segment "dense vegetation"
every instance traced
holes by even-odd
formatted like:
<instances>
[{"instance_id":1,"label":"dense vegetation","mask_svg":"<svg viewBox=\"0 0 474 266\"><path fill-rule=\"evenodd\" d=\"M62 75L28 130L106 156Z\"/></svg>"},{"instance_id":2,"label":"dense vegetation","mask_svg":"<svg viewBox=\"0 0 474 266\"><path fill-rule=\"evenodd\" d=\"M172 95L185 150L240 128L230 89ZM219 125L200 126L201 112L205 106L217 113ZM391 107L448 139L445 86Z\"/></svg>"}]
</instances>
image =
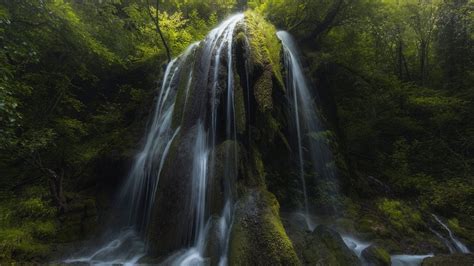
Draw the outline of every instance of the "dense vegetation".
<instances>
[{"instance_id":1,"label":"dense vegetation","mask_svg":"<svg viewBox=\"0 0 474 266\"><path fill-rule=\"evenodd\" d=\"M157 84L170 57L177 56L190 44L201 39L222 19L237 10L253 9L279 28L287 30L295 36L304 52L306 70L317 88L318 102L330 128L343 191L337 203L342 206L341 223L351 223L355 230L369 233L394 245L404 238L414 239L405 244L413 251L424 236L425 217L432 212L445 216L454 232L470 245L474 245L474 91L474 4L468 0L394 1L348 0L324 1L259 0L243 1L232 0L216 1L183 0L155 2L136 0L74 0L18 1L0 0L0 261L44 262L52 258L53 251L65 252L63 244L81 240L99 229L99 221L110 206L113 193L128 170L146 127ZM280 182L269 185L285 209L278 192Z\"/></svg>"}]
</instances>

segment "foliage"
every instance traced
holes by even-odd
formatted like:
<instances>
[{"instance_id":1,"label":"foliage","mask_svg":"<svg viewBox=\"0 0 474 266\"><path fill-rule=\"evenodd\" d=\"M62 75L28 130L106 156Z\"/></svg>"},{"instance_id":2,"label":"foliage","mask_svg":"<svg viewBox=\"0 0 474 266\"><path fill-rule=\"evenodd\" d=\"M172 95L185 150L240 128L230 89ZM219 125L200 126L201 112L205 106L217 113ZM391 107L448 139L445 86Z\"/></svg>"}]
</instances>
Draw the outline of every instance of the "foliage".
<instances>
[{"instance_id":1,"label":"foliage","mask_svg":"<svg viewBox=\"0 0 474 266\"><path fill-rule=\"evenodd\" d=\"M410 234L414 234L417 232L415 231L423 222L420 213L406 205L405 203L395 200L391 200L385 198L378 202L377 205L378 208L394 227L401 232L407 232Z\"/></svg>"},{"instance_id":2,"label":"foliage","mask_svg":"<svg viewBox=\"0 0 474 266\"><path fill-rule=\"evenodd\" d=\"M17 200L17 208L12 208L10 201L0 202L2 216L0 261L44 261L49 250L46 240L54 243L58 216L62 226L70 220L60 217L74 211L68 191L76 192L106 183L110 175L116 184L126 172L116 165L123 167L125 161L132 157L144 129L158 79L166 59L164 48L158 37L151 17L147 12L147 2L139 0L127 1L108 0L100 1L49 0L43 1L25 0L21 1L0 1L0 197ZM235 1L171 1L166 1L159 9L159 18L165 38L169 41L174 56L178 55L191 43L203 38L206 33L235 6ZM47 192L46 196L28 192L19 200L19 192L32 186L39 186ZM52 182L61 192L48 191ZM104 169L104 164L111 169Z\"/></svg>"},{"instance_id":3,"label":"foliage","mask_svg":"<svg viewBox=\"0 0 474 266\"><path fill-rule=\"evenodd\" d=\"M49 254L49 243L54 237L57 231L57 222L55 219L56 210L51 206L49 202L38 195L45 195L44 191L40 186L33 189L29 189L23 196L12 198L12 199L0 202L0 261L7 263L17 260L28 261L38 261L46 258Z\"/></svg>"},{"instance_id":4,"label":"foliage","mask_svg":"<svg viewBox=\"0 0 474 266\"><path fill-rule=\"evenodd\" d=\"M449 225L467 235L472 225L474 190L473 179L474 121L474 37L473 2L466 0L358 0L314 1L292 0L188 0L160 1L159 21L173 56L177 56L190 44L205 37L208 31L233 11L247 7L255 11L246 12L248 25L255 27L250 43L264 53L253 56L270 67L268 76L260 81L260 103L271 109L267 86L283 84L280 45L274 33L276 27L290 31L303 49L304 65L317 89L314 93L331 127L329 131L309 133L308 138L330 139L339 166L344 166L344 195L333 195L336 184L324 181L317 185L310 184L314 203L344 209L342 204L358 206L360 198L375 196L384 198L376 202L374 210L399 232L413 234L423 224L421 215L406 202L417 202L421 210L441 213L450 219ZM63 178L65 194L113 184L127 171L119 168L131 159L145 128L156 86L166 60L166 53L153 24L155 9L150 7L152 15L147 12L149 1L129 0L76 1L71 0L17 1L0 1L0 198L5 200L0 202L0 261L44 262L50 249L46 242L55 241L60 212L48 185L57 176ZM375 177L391 192L389 200L384 189L365 196L367 176ZM374 231L389 232L373 219L363 218L360 224ZM290 181L281 180L271 188L277 191ZM368 211L349 206L351 213ZM256 13L263 14L275 27L259 17ZM264 126L282 127L275 122Z\"/></svg>"}]
</instances>

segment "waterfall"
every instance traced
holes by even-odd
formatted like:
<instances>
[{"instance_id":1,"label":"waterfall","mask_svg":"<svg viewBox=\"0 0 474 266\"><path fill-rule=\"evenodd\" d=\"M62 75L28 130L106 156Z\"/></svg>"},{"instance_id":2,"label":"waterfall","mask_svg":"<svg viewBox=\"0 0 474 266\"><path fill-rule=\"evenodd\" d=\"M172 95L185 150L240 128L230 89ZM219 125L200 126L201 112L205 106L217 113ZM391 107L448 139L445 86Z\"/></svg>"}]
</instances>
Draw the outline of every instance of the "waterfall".
<instances>
[{"instance_id":1,"label":"waterfall","mask_svg":"<svg viewBox=\"0 0 474 266\"><path fill-rule=\"evenodd\" d=\"M203 43L201 64L209 67L199 70L204 77L210 77L205 82L210 86L210 132L205 132L203 123L199 122L193 157L191 202L195 219L192 225L194 237L192 246L176 253L166 259L165 264L176 265L200 265L206 263L205 253L210 224L211 223L208 210L208 176L213 176L215 172L216 157L215 150L218 139L219 128L224 127L226 140L237 140L235 116L233 52L234 32L237 25L245 17L242 13L230 17L210 32ZM226 178L224 184L224 206L217 223L218 229L218 243L220 255L219 265L227 265L227 252L233 213L234 195L232 194L237 169L236 152L235 144L230 146L226 148L224 162L224 174ZM221 84L218 83L222 78L222 67L225 67L226 78L225 89L225 102L220 102ZM220 104L225 106L225 116L217 110ZM207 112L207 108L199 115L200 119L205 119ZM220 125L221 120L225 125ZM189 88L186 92L187 96Z\"/></svg>"},{"instance_id":2,"label":"waterfall","mask_svg":"<svg viewBox=\"0 0 474 266\"><path fill-rule=\"evenodd\" d=\"M352 236L347 235L343 235L342 238L346 246L355 253L360 260L362 255L363 250L370 246L372 244L370 243L364 242L359 240Z\"/></svg>"},{"instance_id":3,"label":"waterfall","mask_svg":"<svg viewBox=\"0 0 474 266\"><path fill-rule=\"evenodd\" d=\"M164 74L163 81L157 100L153 116L141 150L136 156L130 172L123 185L116 201L117 206L126 212L124 219L116 219L119 223L119 230L108 237L109 240L95 250L87 250L78 256L64 260L68 263L81 262L95 264L133 264L146 254L146 245L143 241L158 188L159 178L171 144L180 131L180 127L173 129L171 125L176 97L176 83L180 72L189 56L194 52L196 45L192 45L180 56L169 63Z\"/></svg>"},{"instance_id":4,"label":"waterfall","mask_svg":"<svg viewBox=\"0 0 474 266\"><path fill-rule=\"evenodd\" d=\"M312 230L315 226L310 215L310 205L308 199L308 193L306 181L306 177L310 171L319 175L318 177L333 181L335 176L330 164L332 160L331 152L326 142L326 138L321 136L324 130L320 117L317 113L317 107L314 103L309 84L305 77L301 61L296 44L290 34L284 31L280 31L276 34L281 41L284 49L284 60L286 72L286 84L288 99L291 111L290 124L292 124L298 152L299 174L304 197L304 207L306 215L306 221L308 229ZM333 196L335 192L328 192ZM307 165L308 160L311 165ZM308 148L308 152L304 151Z\"/></svg>"},{"instance_id":5,"label":"waterfall","mask_svg":"<svg viewBox=\"0 0 474 266\"><path fill-rule=\"evenodd\" d=\"M228 19L227 23L223 23L221 27L225 27L222 37L214 35L211 31L211 36L216 36L216 38L222 38L221 43L217 49L217 53L214 60L214 73L212 83L212 93L213 97L212 104L212 128L213 132L212 136L214 145L216 143L217 129L217 111L215 99L218 81L218 67L220 64L222 50L226 47L227 49L226 59L227 63L227 94L225 127L226 131L226 139L236 140L235 107L234 87L233 64L233 34L237 24L244 19L244 14L238 14ZM223 265L227 264L227 256L228 244L232 219L234 196L232 192L235 181L234 179L237 171L236 152L235 144L230 147L226 147L225 162L225 176L232 177L225 180L225 203L219 222L219 245L221 252L219 264ZM214 166L215 155L213 153L213 164ZM220 26L217 30L219 31Z\"/></svg>"},{"instance_id":6,"label":"waterfall","mask_svg":"<svg viewBox=\"0 0 474 266\"><path fill-rule=\"evenodd\" d=\"M206 221L206 197L208 177L208 168L209 150L206 133L202 123L199 123L193 153L192 183L192 187L190 204L192 204L192 211L194 214L195 219L191 226L195 228L194 245L179 256L173 256L167 261L173 265L199 265L204 263L204 253L206 245L206 237L208 229L208 225Z\"/></svg>"},{"instance_id":7,"label":"waterfall","mask_svg":"<svg viewBox=\"0 0 474 266\"><path fill-rule=\"evenodd\" d=\"M452 244L452 243L442 235L442 234L435 230L431 228L429 228L431 232L433 232L443 243L449 250L450 253L452 254L456 252L455 246L454 248Z\"/></svg>"},{"instance_id":8,"label":"waterfall","mask_svg":"<svg viewBox=\"0 0 474 266\"><path fill-rule=\"evenodd\" d=\"M452 242L452 245L447 245L450 250L452 250L451 246L453 246L456 250L457 252L464 253L470 253L470 251L460 240L455 237L453 233L445 223L443 223L439 217L434 214L432 214L432 215L438 224L439 223L442 227L444 229L447 231L451 242Z\"/></svg>"},{"instance_id":9,"label":"waterfall","mask_svg":"<svg viewBox=\"0 0 474 266\"><path fill-rule=\"evenodd\" d=\"M71 259L66 262L111 263L124 264L137 262L146 254L159 257L165 265L198 265L211 264L227 265L229 244L237 197L237 177L239 170L238 149L243 137L237 134L236 107L246 109L248 115L257 108L250 107L251 97L250 49L249 40L245 39L245 53L242 77L233 74L237 69L234 54L235 32L244 20L244 14L238 14L228 18L209 33L202 42L193 44L180 56L170 62L167 66L152 118L141 151L137 154L129 174L121 189L116 202L125 212L125 216L116 220L124 221L119 230L101 246L84 256ZM314 223L311 219L306 176L313 175L320 179L332 179L334 174L330 166L332 158L326 139L320 136L324 130L311 95L309 86L304 76L296 45L287 33L279 31L278 36L283 44L285 64L287 70L286 85L291 116L298 154L299 177L303 188L306 227L314 229ZM240 78L242 86L246 86L247 92L238 89L235 78ZM236 106L236 92L245 101ZM250 128L250 122L247 116L247 124L242 127ZM249 144L252 139L247 131Z\"/></svg>"}]
</instances>

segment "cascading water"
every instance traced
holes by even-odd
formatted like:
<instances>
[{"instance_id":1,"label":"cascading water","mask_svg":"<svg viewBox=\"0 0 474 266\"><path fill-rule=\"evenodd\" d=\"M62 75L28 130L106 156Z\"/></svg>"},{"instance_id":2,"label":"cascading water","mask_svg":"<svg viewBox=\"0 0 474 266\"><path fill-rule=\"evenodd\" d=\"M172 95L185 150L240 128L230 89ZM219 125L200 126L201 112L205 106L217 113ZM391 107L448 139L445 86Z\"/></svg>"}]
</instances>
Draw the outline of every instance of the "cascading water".
<instances>
[{"instance_id":1,"label":"cascading water","mask_svg":"<svg viewBox=\"0 0 474 266\"><path fill-rule=\"evenodd\" d=\"M306 176L311 169L313 173L317 173L320 177L334 181L334 171L330 169L330 163L332 159L331 151L325 141L328 140L320 135L324 132L324 128L320 119L312 96L310 92L310 88L304 74L302 65L296 44L290 34L284 31L280 31L276 34L283 44L284 52L284 59L286 71L286 85L291 111L290 121L293 125L297 148L298 153L299 175L301 181L304 197L304 205L306 216L306 221L308 229L312 230L315 226L310 214L310 207L308 199L308 192L306 182ZM310 161L312 168L308 168L307 161ZM307 154L304 149L308 149ZM333 192L328 193L333 194Z\"/></svg>"},{"instance_id":2,"label":"cascading water","mask_svg":"<svg viewBox=\"0 0 474 266\"><path fill-rule=\"evenodd\" d=\"M167 261L173 265L199 265L204 263L204 253L206 245L206 237L208 229L208 225L206 221L206 197L208 177L208 171L209 149L207 141L207 134L204 129L203 125L199 122L193 153L194 163L193 161L192 178L192 187L190 204L192 204L192 210L195 218L194 223L190 223L195 229L196 232L194 238L193 246L180 255L176 255Z\"/></svg>"},{"instance_id":3,"label":"cascading water","mask_svg":"<svg viewBox=\"0 0 474 266\"><path fill-rule=\"evenodd\" d=\"M392 255L391 258L391 265L394 266L417 266L421 265L422 261L427 258L435 256L432 254L428 254L426 255Z\"/></svg>"},{"instance_id":4,"label":"cascading water","mask_svg":"<svg viewBox=\"0 0 474 266\"><path fill-rule=\"evenodd\" d=\"M453 246L454 247L456 252L465 253L470 253L470 251L460 240L455 237L453 233L445 223L443 223L439 217L434 214L432 214L432 215L438 224L439 223L448 233L451 243L450 245L447 245L450 250L452 251ZM444 239L442 236L441 237Z\"/></svg>"},{"instance_id":5,"label":"cascading water","mask_svg":"<svg viewBox=\"0 0 474 266\"><path fill-rule=\"evenodd\" d=\"M362 252L365 248L369 247L372 244L365 242L361 241L351 236L345 235L347 236L343 236L342 238L347 247L353 251L357 256L359 258L361 258Z\"/></svg>"},{"instance_id":6,"label":"cascading water","mask_svg":"<svg viewBox=\"0 0 474 266\"><path fill-rule=\"evenodd\" d=\"M431 228L429 228L431 232L433 232L443 243L448 249L451 254L455 253L456 251L456 249L451 242L442 235L442 234L435 230Z\"/></svg>"},{"instance_id":7,"label":"cascading water","mask_svg":"<svg viewBox=\"0 0 474 266\"><path fill-rule=\"evenodd\" d=\"M205 77L209 77L208 83L210 90L210 131L206 133L203 123L199 122L193 156L191 203L195 223L190 226L193 228L194 240L190 247L174 254L166 260L164 264L179 265L200 265L206 262L205 251L211 222L208 208L208 177L215 174L215 163L216 155L214 149L218 140L218 131L223 126L218 123L224 122L225 140L236 140L234 89L233 64L233 42L234 32L236 25L244 19L244 14L238 14L231 17L209 33L202 46L202 63L210 67L199 70ZM226 146L224 162L224 176L228 178L224 179L224 206L217 223L219 252L219 265L227 265L227 253L232 217L234 200L232 193L237 165L235 158L236 149L235 145ZM226 69L226 85L220 84L223 65ZM219 95L223 86L225 86L225 102L221 103ZM198 117L205 120L208 113L206 108ZM218 112L219 105L224 105L225 116ZM208 71L210 73L202 73Z\"/></svg>"},{"instance_id":8,"label":"cascading water","mask_svg":"<svg viewBox=\"0 0 474 266\"><path fill-rule=\"evenodd\" d=\"M157 193L160 174L171 144L181 128L172 129L171 124L176 97L176 81L178 74L187 58L193 53L196 46L193 45L181 56L168 64L163 80L163 84L159 93L154 114L141 151L137 155L130 172L118 196L117 204L122 209L126 211L124 219L116 219L120 222L125 220L125 224L119 224L120 229L118 233L113 234L109 241L95 251L86 251L81 253L90 253L87 255L83 255L65 260L68 263L81 262L97 264L133 264L146 254L146 246L143 240L148 224L152 207Z\"/></svg>"},{"instance_id":9,"label":"cascading water","mask_svg":"<svg viewBox=\"0 0 474 266\"><path fill-rule=\"evenodd\" d=\"M439 217L432 213L434 219L443 229L447 231L449 238L449 240L440 233L432 228L428 228L445 244L445 246L449 249L450 253L454 253L458 252L463 253L470 253L469 249L460 241L457 239L447 225L443 223ZM420 255L416 255L400 254L398 255L391 255L391 261L392 265L397 266L416 266L421 265L423 260L427 258L435 256L432 254Z\"/></svg>"},{"instance_id":10,"label":"cascading water","mask_svg":"<svg viewBox=\"0 0 474 266\"><path fill-rule=\"evenodd\" d=\"M258 105L250 105L256 102L255 92L251 90L252 74L249 69L256 67L249 60L252 53L247 35L243 44L246 55L235 55L234 36L245 17L242 13L229 18L209 33L204 41L191 45L183 54L168 64L157 100L155 112L145 139L143 148L136 158L130 173L119 194L118 205L127 212L122 230L104 245L85 256L66 262L111 263L135 263L146 254L158 258L166 265L196 265L211 264L227 265L231 231L234 221L235 205L237 201L237 177L240 173L239 154L241 145L247 140L250 147L256 140L250 136L250 112L261 112ZM323 178L333 178L334 174L328 165L332 157L325 139L320 137L323 128L310 92L310 88L304 76L296 45L287 33L279 31L278 36L283 44L286 72L286 85L291 116L298 155L299 172L304 194L305 221L308 229L314 229L314 223L311 219L306 180L306 175L314 175ZM247 124L237 124L237 105L240 116L245 115ZM245 73L237 77L237 63ZM278 103L286 107L284 98ZM247 136L239 135L247 129ZM233 84L240 78L241 84ZM236 97L242 100L238 106Z\"/></svg>"}]
</instances>

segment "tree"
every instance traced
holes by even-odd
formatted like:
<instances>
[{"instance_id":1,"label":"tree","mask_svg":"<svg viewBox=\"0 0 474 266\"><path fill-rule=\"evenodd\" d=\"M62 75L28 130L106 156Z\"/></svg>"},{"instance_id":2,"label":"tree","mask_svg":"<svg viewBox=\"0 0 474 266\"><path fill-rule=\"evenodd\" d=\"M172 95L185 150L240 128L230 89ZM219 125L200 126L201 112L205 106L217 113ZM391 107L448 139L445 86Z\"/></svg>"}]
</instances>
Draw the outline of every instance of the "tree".
<instances>
[{"instance_id":1,"label":"tree","mask_svg":"<svg viewBox=\"0 0 474 266\"><path fill-rule=\"evenodd\" d=\"M424 85L429 74L429 60L430 50L434 35L435 30L439 16L438 13L439 5L438 1L420 1L416 4L409 3L406 7L408 9L408 13L410 17L410 25L416 33L418 41L419 74L419 79L422 86Z\"/></svg>"},{"instance_id":2,"label":"tree","mask_svg":"<svg viewBox=\"0 0 474 266\"><path fill-rule=\"evenodd\" d=\"M156 0L155 14L154 16L151 9L151 5L149 4L149 0L147 0L148 5L147 7L150 18L151 18L155 25L157 33L158 33L163 44L166 50L167 57L168 63L171 61L171 54L170 50L161 30L159 20L159 0Z\"/></svg>"}]
</instances>

